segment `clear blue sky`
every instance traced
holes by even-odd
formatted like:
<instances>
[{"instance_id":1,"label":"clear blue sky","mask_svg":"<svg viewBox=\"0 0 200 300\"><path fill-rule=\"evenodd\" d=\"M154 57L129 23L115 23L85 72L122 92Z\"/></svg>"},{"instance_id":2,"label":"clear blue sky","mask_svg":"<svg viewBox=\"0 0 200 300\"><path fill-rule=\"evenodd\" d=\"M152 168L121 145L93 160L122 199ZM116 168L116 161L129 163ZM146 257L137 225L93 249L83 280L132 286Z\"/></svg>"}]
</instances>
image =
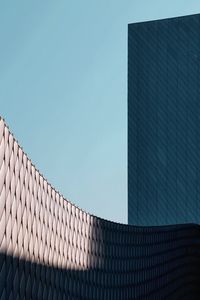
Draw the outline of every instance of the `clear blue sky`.
<instances>
[{"instance_id":1,"label":"clear blue sky","mask_svg":"<svg viewBox=\"0 0 200 300\"><path fill-rule=\"evenodd\" d=\"M127 222L127 24L135 22L196 13L200 13L200 0L186 0L87 0L71 1L65 0L53 1L49 0L19 1L0 0L0 113L6 120L10 128L33 162L52 185L70 200L89 212L108 219L121 222Z\"/></svg>"}]
</instances>

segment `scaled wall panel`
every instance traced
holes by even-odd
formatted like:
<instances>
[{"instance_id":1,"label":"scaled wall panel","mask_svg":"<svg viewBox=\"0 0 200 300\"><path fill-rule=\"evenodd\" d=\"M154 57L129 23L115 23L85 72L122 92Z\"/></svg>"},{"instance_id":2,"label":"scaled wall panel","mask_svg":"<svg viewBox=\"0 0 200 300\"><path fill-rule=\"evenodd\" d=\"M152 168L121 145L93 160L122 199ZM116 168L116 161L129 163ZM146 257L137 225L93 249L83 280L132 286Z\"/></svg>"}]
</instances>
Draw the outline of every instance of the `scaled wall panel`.
<instances>
[{"instance_id":1,"label":"scaled wall panel","mask_svg":"<svg viewBox=\"0 0 200 300\"><path fill-rule=\"evenodd\" d=\"M128 202L128 224L145 225L160 225L192 222L199 223L200 219L200 98L200 15L182 17L132 24L128 28Z\"/></svg>"},{"instance_id":2,"label":"scaled wall panel","mask_svg":"<svg viewBox=\"0 0 200 300\"><path fill-rule=\"evenodd\" d=\"M2 119L0 119L0 300L6 299L49 300L59 299L78 300L105 300L158 299L199 299L200 257L199 249L200 241L199 226L193 224L162 227L136 227L114 223L90 215L73 205L54 190L35 168L19 146Z\"/></svg>"}]
</instances>

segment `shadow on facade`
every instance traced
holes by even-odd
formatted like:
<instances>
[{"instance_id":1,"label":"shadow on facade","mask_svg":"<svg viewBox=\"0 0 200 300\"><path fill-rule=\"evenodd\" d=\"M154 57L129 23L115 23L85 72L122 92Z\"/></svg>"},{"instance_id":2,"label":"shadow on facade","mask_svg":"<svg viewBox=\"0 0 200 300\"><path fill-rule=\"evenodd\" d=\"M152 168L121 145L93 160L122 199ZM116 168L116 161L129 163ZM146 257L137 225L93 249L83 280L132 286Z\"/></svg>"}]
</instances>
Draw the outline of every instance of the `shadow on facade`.
<instances>
[{"instance_id":1,"label":"shadow on facade","mask_svg":"<svg viewBox=\"0 0 200 300\"><path fill-rule=\"evenodd\" d=\"M92 300L175 299L199 299L200 291L200 226L193 224L153 227L140 227L124 225L104 220L86 213L62 197L47 181L34 166L19 146L2 119L0 117L0 300L59 300L63 299L76 300Z\"/></svg>"},{"instance_id":2,"label":"shadow on facade","mask_svg":"<svg viewBox=\"0 0 200 300\"><path fill-rule=\"evenodd\" d=\"M32 300L51 299L87 300L91 299L96 300L100 300L160 299L188 299L188 297L195 299L199 299L200 291L200 249L199 226L195 225L179 226L177 230L169 227L165 227L157 229L149 228L149 230L135 227L121 225L98 219L98 225L94 225L94 231L90 239L91 243L88 251L91 267L84 270L61 268L40 264L2 253L0 255L0 299L28 299ZM101 267L95 267L95 265L100 256L101 262Z\"/></svg>"}]
</instances>

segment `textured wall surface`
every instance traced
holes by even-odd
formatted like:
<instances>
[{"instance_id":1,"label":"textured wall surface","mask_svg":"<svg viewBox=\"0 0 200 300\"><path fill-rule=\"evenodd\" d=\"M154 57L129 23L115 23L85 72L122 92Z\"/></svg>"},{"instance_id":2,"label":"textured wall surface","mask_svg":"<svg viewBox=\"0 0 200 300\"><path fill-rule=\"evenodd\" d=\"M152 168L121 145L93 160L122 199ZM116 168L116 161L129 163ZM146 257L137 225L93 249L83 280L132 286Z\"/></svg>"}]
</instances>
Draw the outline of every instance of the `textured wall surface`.
<instances>
[{"instance_id":1,"label":"textured wall surface","mask_svg":"<svg viewBox=\"0 0 200 300\"><path fill-rule=\"evenodd\" d=\"M49 300L59 299L82 300L90 299L97 300L164 299L199 299L200 257L200 235L199 226L194 224L159 227L137 227L110 222L90 215L80 209L65 199L57 192L51 186L34 167L10 132L4 121L0 118L0 300L6 299Z\"/></svg>"},{"instance_id":2,"label":"textured wall surface","mask_svg":"<svg viewBox=\"0 0 200 300\"><path fill-rule=\"evenodd\" d=\"M144 225L148 226L192 222L200 224L200 98L200 15L189 16L134 24L129 24L128 35L128 168L128 216L129 224Z\"/></svg>"}]
</instances>

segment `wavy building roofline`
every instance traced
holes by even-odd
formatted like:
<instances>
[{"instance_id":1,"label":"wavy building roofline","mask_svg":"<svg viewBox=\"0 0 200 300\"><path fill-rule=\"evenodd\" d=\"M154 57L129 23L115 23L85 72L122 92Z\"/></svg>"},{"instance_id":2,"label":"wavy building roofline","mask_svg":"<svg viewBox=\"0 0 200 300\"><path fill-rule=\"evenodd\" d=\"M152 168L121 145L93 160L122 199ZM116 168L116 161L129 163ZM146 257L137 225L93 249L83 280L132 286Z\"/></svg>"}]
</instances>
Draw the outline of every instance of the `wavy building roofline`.
<instances>
[{"instance_id":1,"label":"wavy building roofline","mask_svg":"<svg viewBox=\"0 0 200 300\"><path fill-rule=\"evenodd\" d=\"M200 291L199 279L200 271L200 234L199 225L189 224L154 227L146 227L126 225L104 220L89 214L75 206L56 191L39 172L32 163L9 130L2 117L0 123L0 281L0 299L45 299L95 300L166 299L182 299L188 295L192 295L193 299L197 299Z\"/></svg>"},{"instance_id":2,"label":"wavy building roofline","mask_svg":"<svg viewBox=\"0 0 200 300\"><path fill-rule=\"evenodd\" d=\"M102 218L99 216L94 215L88 212L81 208L73 202L67 198L56 189L40 171L32 161L24 150L19 141L15 137L13 133L7 123L5 119L1 115L0 117L0 130L3 130L1 128L3 126L8 129L9 135L11 135L13 139L13 141L17 143L17 145L22 152L22 155L25 155L27 159L35 170L50 187L53 190L61 197L66 201L68 202L76 208L77 208L83 212L93 217L98 218L107 222L110 222L114 224L119 224L119 225L135 227L138 229L140 228L145 229L145 228L149 229L150 227L155 229L157 228L158 230L166 228L174 228L192 226L200 226L199 224L193 223L174 224L158 226L139 226L126 224L118 222L116 222ZM3 121L3 125L2 123ZM1 135L0 137L1 139Z\"/></svg>"}]
</instances>

